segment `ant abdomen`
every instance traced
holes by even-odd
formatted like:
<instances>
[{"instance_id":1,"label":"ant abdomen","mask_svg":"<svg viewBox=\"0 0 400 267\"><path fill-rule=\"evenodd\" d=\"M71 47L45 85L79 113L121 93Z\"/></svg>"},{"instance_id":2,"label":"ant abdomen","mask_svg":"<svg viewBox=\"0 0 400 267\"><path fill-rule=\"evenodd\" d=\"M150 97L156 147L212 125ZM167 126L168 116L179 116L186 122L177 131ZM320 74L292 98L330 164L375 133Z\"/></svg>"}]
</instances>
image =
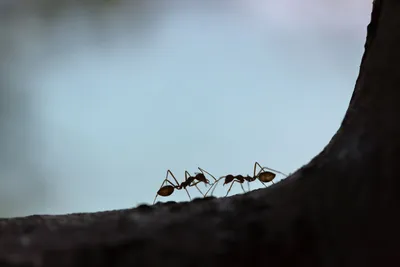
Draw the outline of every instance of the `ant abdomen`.
<instances>
[{"instance_id":1,"label":"ant abdomen","mask_svg":"<svg viewBox=\"0 0 400 267\"><path fill-rule=\"evenodd\" d=\"M276 176L276 174L268 171L267 171L260 173L258 177L258 179L262 182L272 182L273 180Z\"/></svg>"},{"instance_id":2,"label":"ant abdomen","mask_svg":"<svg viewBox=\"0 0 400 267\"><path fill-rule=\"evenodd\" d=\"M158 190L157 194L164 197L166 196L170 196L174 191L174 187L170 185L167 185L162 187Z\"/></svg>"}]
</instances>

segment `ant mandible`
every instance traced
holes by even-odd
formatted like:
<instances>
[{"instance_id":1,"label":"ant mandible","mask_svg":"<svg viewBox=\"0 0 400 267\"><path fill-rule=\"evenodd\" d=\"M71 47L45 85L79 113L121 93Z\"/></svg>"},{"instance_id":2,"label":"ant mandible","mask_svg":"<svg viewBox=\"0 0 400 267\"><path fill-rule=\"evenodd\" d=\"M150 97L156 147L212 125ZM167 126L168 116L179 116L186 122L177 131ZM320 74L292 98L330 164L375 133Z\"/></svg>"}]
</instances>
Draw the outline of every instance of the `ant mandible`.
<instances>
[{"instance_id":1,"label":"ant mandible","mask_svg":"<svg viewBox=\"0 0 400 267\"><path fill-rule=\"evenodd\" d=\"M186 193L191 201L191 197L186 187L190 187L195 186L199 192L203 195L203 198L205 196L202 191L198 188L197 184L201 182L205 183L206 185L211 183L209 181L205 176L204 173L208 174L209 175L216 181L215 177L208 172L203 169L199 167L200 173L195 173L195 176L191 176L188 171L185 171L185 181L183 181L180 185L179 183L173 174L170 170L167 170L166 178L164 180L154 199L153 204L154 204L156 200L158 195L165 197L170 195L174 192L175 188L177 190L185 189ZM175 184L171 182L168 178L169 173L173 178L175 182ZM164 185L165 183L169 183L169 185Z\"/></svg>"}]
</instances>

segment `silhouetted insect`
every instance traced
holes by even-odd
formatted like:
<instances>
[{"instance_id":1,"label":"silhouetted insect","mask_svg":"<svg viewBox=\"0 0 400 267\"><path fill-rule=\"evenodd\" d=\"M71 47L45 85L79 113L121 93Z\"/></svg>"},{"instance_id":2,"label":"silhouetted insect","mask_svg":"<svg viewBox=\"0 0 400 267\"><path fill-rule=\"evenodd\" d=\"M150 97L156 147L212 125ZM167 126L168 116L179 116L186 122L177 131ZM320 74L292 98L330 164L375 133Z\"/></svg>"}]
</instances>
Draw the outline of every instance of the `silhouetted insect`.
<instances>
[{"instance_id":1,"label":"silhouetted insect","mask_svg":"<svg viewBox=\"0 0 400 267\"><path fill-rule=\"evenodd\" d=\"M235 182L240 184L243 191L244 192L246 192L243 187L243 184L245 181L250 182L254 181L256 179L250 176L236 175L229 174L221 177L214 183L213 188L213 189L211 193L212 195L216 187L216 185L221 179L225 179L223 185L225 185L231 183L231 184L225 196L226 197L229 193L232 187ZM207 196L207 194L211 188L206 192L205 196Z\"/></svg>"},{"instance_id":2,"label":"silhouetted insect","mask_svg":"<svg viewBox=\"0 0 400 267\"><path fill-rule=\"evenodd\" d=\"M206 171L200 168L199 167L200 173L195 173L195 176L191 176L188 171L185 171L185 181L183 181L180 185L179 183L173 174L170 170L167 170L167 172L166 177L157 193L153 202L153 204L154 204L158 195L165 197L170 195L174 192L175 188L177 190L185 189L186 193L191 201L191 199L190 195L186 187L190 187L195 186L199 192L203 195L203 198L205 196L202 191L198 188L197 184L201 182L205 183L206 185L211 183L209 181L205 176L204 173L208 174L209 175L216 181L215 177ZM173 178L175 182L175 184L171 182L168 178L169 173ZM164 185L165 183L169 183L169 185Z\"/></svg>"},{"instance_id":3,"label":"silhouetted insect","mask_svg":"<svg viewBox=\"0 0 400 267\"><path fill-rule=\"evenodd\" d=\"M266 167L262 167L258 162L255 162L253 174L253 176L246 175L248 176L238 175L235 176L230 174L225 176L223 176L217 179L215 183L212 185L213 189L211 192L211 196L212 195L215 189L217 184L221 179L225 179L223 186L224 185L230 183L231 183L231 185L228 190L225 196L227 196L229 193L232 187L235 182L240 184L243 191L244 192L246 192L243 187L243 183L247 181L249 190L250 192L250 189L249 184L257 179L258 180L266 187L267 186L263 183L272 182L273 184L273 180L276 176L276 174L270 171L273 171L282 174L282 175L287 176L287 175L283 173ZM207 196L208 192L212 189L211 188L206 192L205 196ZM255 172L257 171L257 165L260 169L259 172Z\"/></svg>"}]
</instances>

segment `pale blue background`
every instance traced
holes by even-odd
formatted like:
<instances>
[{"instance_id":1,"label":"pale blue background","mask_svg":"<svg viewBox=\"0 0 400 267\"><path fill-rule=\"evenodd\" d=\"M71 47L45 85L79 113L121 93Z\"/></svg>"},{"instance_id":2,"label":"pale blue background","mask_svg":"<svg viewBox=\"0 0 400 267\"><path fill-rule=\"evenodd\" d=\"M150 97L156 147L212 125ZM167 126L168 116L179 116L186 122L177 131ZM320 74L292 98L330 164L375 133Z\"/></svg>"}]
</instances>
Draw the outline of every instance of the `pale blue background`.
<instances>
[{"instance_id":1,"label":"pale blue background","mask_svg":"<svg viewBox=\"0 0 400 267\"><path fill-rule=\"evenodd\" d=\"M323 149L339 126L347 107L357 76L370 14L370 4L348 5L344 2L337 9L321 4L327 15L310 16L293 1L293 5L276 7L275 13L258 1L236 1L235 5L222 2L219 6L192 2L155 2L143 12L125 3L110 3L101 8L63 7L52 17L46 17L34 8L14 8L0 26L3 45L1 68L3 95L3 107L0 161L0 216L17 216L37 213L46 214L95 211L128 208L143 203L151 203L168 169L172 170L178 179L182 181L185 169L192 173L200 166L218 177L228 173L252 174L254 162L288 173L295 171ZM161 200L187 201L183 190ZM215 195L224 196L226 188L217 187ZM351 12L343 12L352 7L359 17L356 22ZM231 193L241 193L240 186L236 185ZM334 12L344 14L335 20ZM190 190L193 197L197 196L195 190ZM260 188L255 182L251 188Z\"/></svg>"}]
</instances>

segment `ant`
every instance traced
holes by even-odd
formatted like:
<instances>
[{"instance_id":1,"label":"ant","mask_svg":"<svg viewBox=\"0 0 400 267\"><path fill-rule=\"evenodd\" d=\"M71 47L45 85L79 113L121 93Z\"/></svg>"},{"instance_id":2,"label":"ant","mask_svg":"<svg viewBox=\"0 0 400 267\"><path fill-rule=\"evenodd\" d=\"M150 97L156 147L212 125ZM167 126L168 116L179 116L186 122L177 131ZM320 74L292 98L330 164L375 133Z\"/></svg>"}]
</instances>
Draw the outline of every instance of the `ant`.
<instances>
[{"instance_id":1,"label":"ant","mask_svg":"<svg viewBox=\"0 0 400 267\"><path fill-rule=\"evenodd\" d=\"M225 178L224 184L222 185L225 185L229 183L231 183L231 185L228 190L225 196L226 197L229 193L232 187L235 182L240 184L243 191L245 192L244 187L243 189L243 184L246 180L249 183L255 180L255 178L248 175L246 176L240 175L236 175L228 174L228 175L220 177L215 184L216 185L221 179ZM215 185L213 190L212 191L212 195L216 187ZM207 190L206 195L208 192Z\"/></svg>"},{"instance_id":2,"label":"ant","mask_svg":"<svg viewBox=\"0 0 400 267\"><path fill-rule=\"evenodd\" d=\"M185 189L186 193L191 201L191 199L190 195L186 187L190 187L195 186L199 192L203 195L203 198L205 196L202 191L198 188L197 184L201 182L205 184L210 184L209 180L205 177L205 173L212 177L212 178L216 181L210 185L212 185L217 181L214 176L210 174L210 173L199 167L200 173L196 172L195 176L191 176L189 172L185 170L185 181L179 184L179 183L173 174L170 170L167 170L167 172L166 177L156 195L154 199L153 204L154 204L156 200L158 195L165 197L170 195L174 192L175 188L177 190ZM175 181L175 184L171 182L168 178L169 173L172 176ZM164 185L165 183L169 183L169 185Z\"/></svg>"},{"instance_id":3,"label":"ant","mask_svg":"<svg viewBox=\"0 0 400 267\"><path fill-rule=\"evenodd\" d=\"M274 183L273 180L276 176L276 174L270 171L273 171L281 174L286 177L287 175L283 173L266 167L262 167L258 162L255 162L253 175L252 177L248 175L247 176L239 175L235 175L229 174L225 176L220 177L211 187L207 192L206 191L205 197L213 186L213 189L210 195L212 195L215 189L217 184L221 179L225 178L224 184L223 185L230 183L231 183L231 185L228 190L225 196L226 197L229 193L232 187L235 182L240 184L243 191L246 192L243 187L243 184L246 180L248 183L248 188L250 192L249 183L255 181L256 179L259 180L265 187L267 186L263 183L270 182ZM257 166L260 168L260 171L256 174Z\"/></svg>"}]
</instances>

